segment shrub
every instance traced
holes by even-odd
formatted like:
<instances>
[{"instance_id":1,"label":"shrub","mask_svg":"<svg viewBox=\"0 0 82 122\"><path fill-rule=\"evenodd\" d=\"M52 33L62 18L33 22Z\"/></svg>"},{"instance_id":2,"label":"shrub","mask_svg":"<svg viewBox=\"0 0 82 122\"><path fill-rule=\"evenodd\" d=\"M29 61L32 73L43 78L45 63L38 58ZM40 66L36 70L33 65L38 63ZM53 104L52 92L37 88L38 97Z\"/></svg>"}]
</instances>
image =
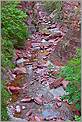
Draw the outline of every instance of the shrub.
<instances>
[{"instance_id":1,"label":"shrub","mask_svg":"<svg viewBox=\"0 0 82 122\"><path fill-rule=\"evenodd\" d=\"M2 27L2 38L7 37L5 38L9 38L12 42L15 48L16 47L21 48L23 45L25 40L28 35L28 32L27 27L23 21L27 16L26 13L25 13L17 8L17 5L20 3L15 1L14 2L12 1L8 2L10 1L7 2L2 2L1 14L1 18L2 24L1 23Z\"/></svg>"},{"instance_id":2,"label":"shrub","mask_svg":"<svg viewBox=\"0 0 82 122\"><path fill-rule=\"evenodd\" d=\"M6 101L10 98L10 94L6 91L3 85L1 85L1 120L4 121L2 120L6 121L10 119L9 118L7 114Z\"/></svg>"},{"instance_id":3,"label":"shrub","mask_svg":"<svg viewBox=\"0 0 82 122\"><path fill-rule=\"evenodd\" d=\"M80 53L80 49L78 49L76 57L75 57L69 61L68 61L67 65L63 68L61 69L60 76L65 78L65 79L70 81L70 82L67 87L66 90L69 94L68 95L63 97L65 100L65 98L68 99L69 103L75 103L77 109L80 110L81 108L81 87L80 89L81 83L81 61L80 56L81 58Z\"/></svg>"},{"instance_id":4,"label":"shrub","mask_svg":"<svg viewBox=\"0 0 82 122\"><path fill-rule=\"evenodd\" d=\"M2 49L1 59L1 63L2 67L7 68L7 67L12 68L14 67L14 63L13 65L12 60L14 49L13 44L11 40L4 38L6 39L2 39L1 47Z\"/></svg>"}]
</instances>

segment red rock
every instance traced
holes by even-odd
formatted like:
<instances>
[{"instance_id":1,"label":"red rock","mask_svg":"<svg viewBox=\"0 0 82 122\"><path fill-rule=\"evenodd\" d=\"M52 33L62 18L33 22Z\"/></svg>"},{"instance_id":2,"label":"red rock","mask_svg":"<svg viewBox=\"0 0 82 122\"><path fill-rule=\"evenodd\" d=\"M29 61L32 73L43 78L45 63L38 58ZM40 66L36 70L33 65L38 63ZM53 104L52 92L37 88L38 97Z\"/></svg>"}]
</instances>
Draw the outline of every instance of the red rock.
<instances>
[{"instance_id":1,"label":"red rock","mask_svg":"<svg viewBox=\"0 0 82 122\"><path fill-rule=\"evenodd\" d=\"M19 74L25 74L26 72L26 68L25 67L21 67L21 68L16 67L14 70L14 73Z\"/></svg>"},{"instance_id":2,"label":"red rock","mask_svg":"<svg viewBox=\"0 0 82 122\"><path fill-rule=\"evenodd\" d=\"M15 93L20 92L18 91L22 89L19 87L12 86L8 86L7 88L11 93Z\"/></svg>"},{"instance_id":3,"label":"red rock","mask_svg":"<svg viewBox=\"0 0 82 122\"><path fill-rule=\"evenodd\" d=\"M63 87L66 88L70 81L63 80L62 83Z\"/></svg>"},{"instance_id":4,"label":"red rock","mask_svg":"<svg viewBox=\"0 0 82 122\"><path fill-rule=\"evenodd\" d=\"M30 109L26 114L27 117L31 115L32 114L32 110Z\"/></svg>"},{"instance_id":5,"label":"red rock","mask_svg":"<svg viewBox=\"0 0 82 122\"><path fill-rule=\"evenodd\" d=\"M52 59L52 63L56 65L57 66L63 66L63 63L57 59L56 59L53 61Z\"/></svg>"},{"instance_id":6,"label":"red rock","mask_svg":"<svg viewBox=\"0 0 82 122\"><path fill-rule=\"evenodd\" d=\"M62 37L61 33L55 33L57 34L51 35L47 38L48 40L53 39L58 37Z\"/></svg>"},{"instance_id":7,"label":"red rock","mask_svg":"<svg viewBox=\"0 0 82 122\"><path fill-rule=\"evenodd\" d=\"M49 84L49 86L51 89L54 88L58 87L62 85L62 82L63 78L59 78L57 79L53 82Z\"/></svg>"},{"instance_id":8,"label":"red rock","mask_svg":"<svg viewBox=\"0 0 82 122\"><path fill-rule=\"evenodd\" d=\"M41 98L39 97L35 97L34 100L34 102L40 105L42 105L43 102Z\"/></svg>"},{"instance_id":9,"label":"red rock","mask_svg":"<svg viewBox=\"0 0 82 122\"><path fill-rule=\"evenodd\" d=\"M26 96L25 98L20 101L22 102L29 102L33 99L30 97Z\"/></svg>"},{"instance_id":10,"label":"red rock","mask_svg":"<svg viewBox=\"0 0 82 122\"><path fill-rule=\"evenodd\" d=\"M59 74L59 71L53 71L50 73L54 74L52 75Z\"/></svg>"},{"instance_id":11,"label":"red rock","mask_svg":"<svg viewBox=\"0 0 82 122\"><path fill-rule=\"evenodd\" d=\"M35 114L35 119L37 122L41 122L41 118L36 115Z\"/></svg>"},{"instance_id":12,"label":"red rock","mask_svg":"<svg viewBox=\"0 0 82 122\"><path fill-rule=\"evenodd\" d=\"M60 97L58 96L59 97L55 97L53 98L60 102L62 101Z\"/></svg>"},{"instance_id":13,"label":"red rock","mask_svg":"<svg viewBox=\"0 0 82 122\"><path fill-rule=\"evenodd\" d=\"M54 103L53 106L54 107L51 109L55 110L53 109L58 109L58 107L57 103Z\"/></svg>"},{"instance_id":14,"label":"red rock","mask_svg":"<svg viewBox=\"0 0 82 122\"><path fill-rule=\"evenodd\" d=\"M62 103L60 102L58 102L56 103L58 107L61 107Z\"/></svg>"},{"instance_id":15,"label":"red rock","mask_svg":"<svg viewBox=\"0 0 82 122\"><path fill-rule=\"evenodd\" d=\"M13 71L9 70L7 74L8 74L11 81L13 81L16 77L16 75L11 72Z\"/></svg>"},{"instance_id":16,"label":"red rock","mask_svg":"<svg viewBox=\"0 0 82 122\"><path fill-rule=\"evenodd\" d=\"M30 117L29 115L29 118L31 122L35 122L35 117L32 113Z\"/></svg>"},{"instance_id":17,"label":"red rock","mask_svg":"<svg viewBox=\"0 0 82 122\"><path fill-rule=\"evenodd\" d=\"M34 12L31 10L29 10L28 13L31 17L31 14Z\"/></svg>"},{"instance_id":18,"label":"red rock","mask_svg":"<svg viewBox=\"0 0 82 122\"><path fill-rule=\"evenodd\" d=\"M21 54L21 51L20 50L16 50L16 54L17 53Z\"/></svg>"},{"instance_id":19,"label":"red rock","mask_svg":"<svg viewBox=\"0 0 82 122\"><path fill-rule=\"evenodd\" d=\"M80 116L81 115L80 111L76 110L75 113L76 115Z\"/></svg>"}]
</instances>

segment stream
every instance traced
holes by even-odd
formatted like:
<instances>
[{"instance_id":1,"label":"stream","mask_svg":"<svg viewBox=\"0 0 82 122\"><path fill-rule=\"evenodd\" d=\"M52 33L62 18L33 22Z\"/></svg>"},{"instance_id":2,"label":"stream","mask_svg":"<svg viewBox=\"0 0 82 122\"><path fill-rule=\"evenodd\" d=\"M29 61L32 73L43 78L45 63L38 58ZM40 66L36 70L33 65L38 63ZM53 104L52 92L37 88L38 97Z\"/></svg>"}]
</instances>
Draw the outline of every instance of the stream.
<instances>
[{"instance_id":1,"label":"stream","mask_svg":"<svg viewBox=\"0 0 82 122\"><path fill-rule=\"evenodd\" d=\"M25 44L25 50L21 51L22 59L20 57L20 61L16 60L16 62L18 66L14 71L14 72L17 76L13 82L8 84L8 85L10 89L12 85L13 86L15 87L10 90L11 94L12 94L7 107L8 113L10 120L29 121L38 121L36 122L43 121L54 121L59 120L64 121L69 120L73 120L73 113L66 101L61 100L61 96L65 95L67 94L63 85L64 80L60 78L61 79L58 79L50 74L51 73L57 74L59 71L64 65L58 65L52 62L50 58L50 56L53 52L59 41L61 41L65 33L61 31L61 30L57 24L51 23L49 17L45 11L43 11L42 7L41 2L36 2L36 4L34 6L33 11L36 15L37 12L36 18L37 22L40 22L40 26L44 25L44 27L41 31L41 27L37 32L36 30L31 32L32 33L31 37L30 37ZM29 22L32 17L32 15L29 16L31 16L28 21ZM29 40L31 41L28 42L28 40ZM47 28L51 27L50 28L50 29ZM50 21L50 25L49 23Z\"/></svg>"}]
</instances>

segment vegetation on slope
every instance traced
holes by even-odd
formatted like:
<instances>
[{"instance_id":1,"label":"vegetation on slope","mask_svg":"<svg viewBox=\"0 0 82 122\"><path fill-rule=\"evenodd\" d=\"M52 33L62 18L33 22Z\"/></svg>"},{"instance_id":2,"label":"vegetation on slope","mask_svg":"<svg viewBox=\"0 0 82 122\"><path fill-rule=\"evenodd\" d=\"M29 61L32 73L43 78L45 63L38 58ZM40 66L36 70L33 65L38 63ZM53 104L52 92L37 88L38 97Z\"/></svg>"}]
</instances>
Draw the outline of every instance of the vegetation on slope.
<instances>
[{"instance_id":1,"label":"vegetation on slope","mask_svg":"<svg viewBox=\"0 0 82 122\"><path fill-rule=\"evenodd\" d=\"M69 94L63 97L63 99L68 99L69 103L75 103L76 107L80 112L81 110L81 58L80 49L78 49L76 57L72 58L74 59L69 60L65 67L61 69L60 76L65 78L65 79L70 81L70 82L67 87L66 90Z\"/></svg>"},{"instance_id":2,"label":"vegetation on slope","mask_svg":"<svg viewBox=\"0 0 82 122\"><path fill-rule=\"evenodd\" d=\"M13 68L14 66L14 64L12 62L13 55L15 48L23 48L24 43L26 39L28 36L28 32L27 28L28 29L24 22L23 22L26 17L27 17L26 13L25 13L17 8L17 5L20 3L15 1L14 2L12 1L8 2L10 1L4 1L2 2L1 3L1 23L2 21L1 26L2 31L1 33L2 37L1 44L2 53L1 56L1 60L2 70L5 69L9 68ZM6 82L2 80L1 91L1 120L3 120L5 121L9 120L7 113L6 104L7 106L6 101L9 99L10 95L5 89L4 86L4 82ZM2 78L3 80L3 77Z\"/></svg>"}]
</instances>

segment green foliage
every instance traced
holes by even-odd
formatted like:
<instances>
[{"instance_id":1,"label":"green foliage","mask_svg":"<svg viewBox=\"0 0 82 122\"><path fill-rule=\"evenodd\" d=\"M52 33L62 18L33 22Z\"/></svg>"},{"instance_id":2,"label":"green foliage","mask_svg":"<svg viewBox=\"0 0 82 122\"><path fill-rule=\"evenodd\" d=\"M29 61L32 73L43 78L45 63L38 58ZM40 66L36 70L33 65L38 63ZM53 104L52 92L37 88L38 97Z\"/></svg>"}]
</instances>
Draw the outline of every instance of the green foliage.
<instances>
[{"instance_id":1,"label":"green foliage","mask_svg":"<svg viewBox=\"0 0 82 122\"><path fill-rule=\"evenodd\" d=\"M14 63L13 65L12 60L14 49L12 41L8 39L2 39L2 41L1 45L2 43L1 48L2 48L1 61L2 67L7 68L8 67L13 68L14 67Z\"/></svg>"},{"instance_id":2,"label":"green foliage","mask_svg":"<svg viewBox=\"0 0 82 122\"><path fill-rule=\"evenodd\" d=\"M14 64L12 62L13 53L14 49L12 41L8 39L2 39L2 44L1 42L2 46L1 44L2 48L1 59L1 62L2 68L6 69L9 68L14 68ZM4 87L6 81L1 81L2 85L1 86L1 120L7 121L8 119L9 121L8 113L7 115L6 103L9 98L10 98L10 94L8 93Z\"/></svg>"},{"instance_id":3,"label":"green foliage","mask_svg":"<svg viewBox=\"0 0 82 122\"><path fill-rule=\"evenodd\" d=\"M75 114L75 119L77 122L81 122L81 117L80 117L76 115Z\"/></svg>"},{"instance_id":4,"label":"green foliage","mask_svg":"<svg viewBox=\"0 0 82 122\"><path fill-rule=\"evenodd\" d=\"M24 43L25 40L28 35L27 27L24 22L23 22L26 17L27 17L26 13L25 13L17 8L17 5L20 3L15 1L14 2L12 1L8 2L10 1L6 2L5 3L4 5L2 1L2 5L1 12L2 10L1 14L1 18L2 24L1 23L2 27L2 38L5 37L10 39L15 47L21 48Z\"/></svg>"},{"instance_id":5,"label":"green foliage","mask_svg":"<svg viewBox=\"0 0 82 122\"><path fill-rule=\"evenodd\" d=\"M9 118L7 114L6 104L8 103L6 103L9 98L10 98L10 94L6 91L3 85L1 85L1 120L4 121L2 120L6 121L10 119Z\"/></svg>"},{"instance_id":6,"label":"green foliage","mask_svg":"<svg viewBox=\"0 0 82 122\"><path fill-rule=\"evenodd\" d=\"M1 64L3 69L11 68L9 69L11 69L15 67L13 63L12 62L13 55L15 48L22 48L24 44L24 42L28 36L28 30L27 26L23 22L26 17L27 17L26 13L25 13L17 8L17 5L20 3L16 1L2 1L1 4L1 33L2 37L1 44ZM9 120L9 118L7 112L6 105L7 107L6 103L10 96L10 94L5 90L4 86L5 84L3 83L7 81L0 81L2 82L1 91L1 119L5 121Z\"/></svg>"},{"instance_id":7,"label":"green foliage","mask_svg":"<svg viewBox=\"0 0 82 122\"><path fill-rule=\"evenodd\" d=\"M79 49L75 58L74 58L69 61L68 61L67 65L63 68L61 69L60 76L65 78L65 79L70 81L70 82L67 87L66 90L69 94L66 96L62 97L64 100L65 98L68 99L69 103L73 102L74 103L75 103L77 109L80 110L81 108L80 109L81 105L80 106L81 99L80 101L81 97L81 87L80 89L81 81L81 61L80 56L81 58L80 53L80 49Z\"/></svg>"}]
</instances>

